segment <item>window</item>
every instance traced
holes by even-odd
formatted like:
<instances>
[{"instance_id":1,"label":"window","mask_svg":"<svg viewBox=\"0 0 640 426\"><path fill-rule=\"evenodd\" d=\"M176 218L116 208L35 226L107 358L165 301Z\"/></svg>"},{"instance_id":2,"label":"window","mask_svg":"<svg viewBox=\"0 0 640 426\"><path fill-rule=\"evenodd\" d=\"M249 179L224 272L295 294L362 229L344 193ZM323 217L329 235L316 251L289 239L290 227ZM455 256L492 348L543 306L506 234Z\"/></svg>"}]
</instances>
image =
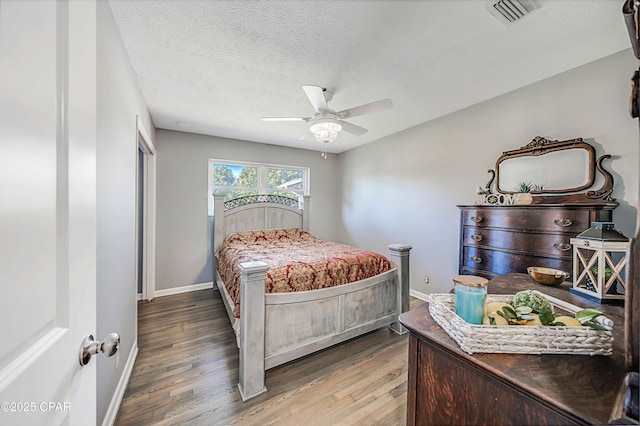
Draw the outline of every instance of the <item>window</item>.
<instances>
[{"instance_id":1,"label":"window","mask_svg":"<svg viewBox=\"0 0 640 426\"><path fill-rule=\"evenodd\" d=\"M276 165L210 159L208 171L208 206L209 216L213 214L213 194L226 194L226 200L249 195L266 194L274 194L302 200L302 196L308 194L309 182L309 169L304 167Z\"/></svg>"}]
</instances>

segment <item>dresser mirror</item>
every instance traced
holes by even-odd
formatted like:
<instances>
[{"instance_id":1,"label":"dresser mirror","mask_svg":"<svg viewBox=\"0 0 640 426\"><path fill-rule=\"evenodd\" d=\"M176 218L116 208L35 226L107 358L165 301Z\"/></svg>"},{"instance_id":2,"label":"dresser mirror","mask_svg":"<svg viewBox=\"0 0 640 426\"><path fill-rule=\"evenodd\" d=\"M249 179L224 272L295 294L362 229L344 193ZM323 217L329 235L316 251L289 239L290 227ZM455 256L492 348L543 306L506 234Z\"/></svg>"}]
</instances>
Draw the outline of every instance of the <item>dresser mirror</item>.
<instances>
[{"instance_id":1,"label":"dresser mirror","mask_svg":"<svg viewBox=\"0 0 640 426\"><path fill-rule=\"evenodd\" d=\"M595 148L580 138L564 141L553 141L540 137L536 137L527 145L519 149L505 152L499 158L496 163L496 190L501 193L519 193L519 186L523 183L531 185L531 194L558 194L583 191L591 187L595 179Z\"/></svg>"},{"instance_id":2,"label":"dresser mirror","mask_svg":"<svg viewBox=\"0 0 640 426\"><path fill-rule=\"evenodd\" d=\"M521 192L530 192L533 196L532 204L583 203L615 203L615 199L611 197L613 190L613 175L602 166L604 160L611 158L611 155L603 155L596 159L594 147L580 138L561 141L554 141L538 136L528 144L518 149L504 152L496 162L495 170L489 170L491 177L485 188L486 193L513 194ZM597 171L605 178L601 189L592 189ZM495 180L495 192L491 190Z\"/></svg>"}]
</instances>

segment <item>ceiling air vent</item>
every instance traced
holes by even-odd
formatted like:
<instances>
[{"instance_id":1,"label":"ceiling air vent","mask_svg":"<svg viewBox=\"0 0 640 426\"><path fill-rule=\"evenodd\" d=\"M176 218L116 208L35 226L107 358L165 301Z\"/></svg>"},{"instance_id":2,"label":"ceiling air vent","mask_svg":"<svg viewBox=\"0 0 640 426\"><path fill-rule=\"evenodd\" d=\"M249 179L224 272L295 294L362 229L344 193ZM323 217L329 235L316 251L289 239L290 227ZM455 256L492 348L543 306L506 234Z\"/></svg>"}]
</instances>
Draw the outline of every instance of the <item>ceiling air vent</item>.
<instances>
[{"instance_id":1,"label":"ceiling air vent","mask_svg":"<svg viewBox=\"0 0 640 426\"><path fill-rule=\"evenodd\" d=\"M505 25L509 25L518 21L531 12L537 7L529 0L500 0L498 1L493 1L485 5L485 9L493 16Z\"/></svg>"}]
</instances>

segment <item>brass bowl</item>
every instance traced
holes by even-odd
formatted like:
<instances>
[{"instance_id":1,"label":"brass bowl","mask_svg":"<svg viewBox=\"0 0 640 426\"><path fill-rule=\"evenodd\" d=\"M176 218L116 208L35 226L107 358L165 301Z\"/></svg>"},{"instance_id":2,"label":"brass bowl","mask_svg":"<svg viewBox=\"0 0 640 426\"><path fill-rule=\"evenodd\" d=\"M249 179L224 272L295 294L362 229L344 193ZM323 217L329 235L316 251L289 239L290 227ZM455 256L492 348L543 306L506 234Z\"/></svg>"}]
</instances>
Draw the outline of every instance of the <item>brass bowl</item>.
<instances>
[{"instance_id":1,"label":"brass bowl","mask_svg":"<svg viewBox=\"0 0 640 426\"><path fill-rule=\"evenodd\" d=\"M528 267L527 271L530 277L536 282L540 284L552 286L559 285L571 276L568 273L563 271L550 268L542 267Z\"/></svg>"}]
</instances>

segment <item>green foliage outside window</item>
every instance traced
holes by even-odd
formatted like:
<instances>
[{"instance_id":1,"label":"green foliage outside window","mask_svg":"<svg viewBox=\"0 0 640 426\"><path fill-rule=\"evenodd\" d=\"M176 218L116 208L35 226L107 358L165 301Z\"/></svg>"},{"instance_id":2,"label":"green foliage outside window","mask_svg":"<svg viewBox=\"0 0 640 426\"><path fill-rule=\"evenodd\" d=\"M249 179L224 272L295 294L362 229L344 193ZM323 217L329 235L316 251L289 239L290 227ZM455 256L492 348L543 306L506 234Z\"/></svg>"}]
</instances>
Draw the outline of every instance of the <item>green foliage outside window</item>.
<instances>
[{"instance_id":1,"label":"green foliage outside window","mask_svg":"<svg viewBox=\"0 0 640 426\"><path fill-rule=\"evenodd\" d=\"M267 171L267 188L279 188L302 189L303 172L298 170L282 169L277 169L269 168Z\"/></svg>"},{"instance_id":2,"label":"green foliage outside window","mask_svg":"<svg viewBox=\"0 0 640 426\"><path fill-rule=\"evenodd\" d=\"M242 169L242 170L237 180L238 186L243 187L258 187L258 169L254 167L246 167Z\"/></svg>"},{"instance_id":3,"label":"green foliage outside window","mask_svg":"<svg viewBox=\"0 0 640 426\"><path fill-rule=\"evenodd\" d=\"M214 170L213 179L214 185L219 186L233 186L235 179L232 172L231 168L225 165L215 164L213 170Z\"/></svg>"}]
</instances>

